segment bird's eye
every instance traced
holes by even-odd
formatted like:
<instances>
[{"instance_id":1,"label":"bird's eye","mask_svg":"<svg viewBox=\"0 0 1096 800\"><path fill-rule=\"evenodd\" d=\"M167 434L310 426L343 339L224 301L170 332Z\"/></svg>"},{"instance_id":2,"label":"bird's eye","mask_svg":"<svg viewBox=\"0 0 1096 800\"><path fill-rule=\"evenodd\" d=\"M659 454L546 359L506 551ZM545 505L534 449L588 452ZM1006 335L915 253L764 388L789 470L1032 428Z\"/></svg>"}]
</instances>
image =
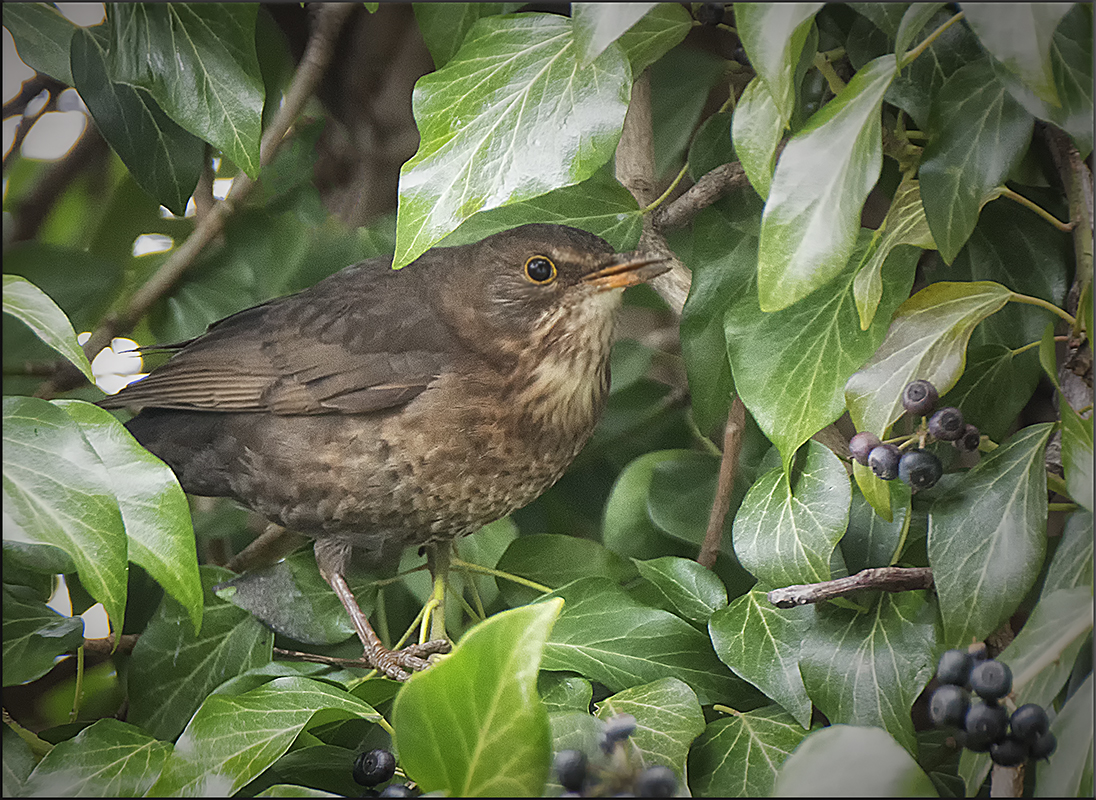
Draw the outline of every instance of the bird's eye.
<instances>
[{"instance_id":1,"label":"bird's eye","mask_svg":"<svg viewBox=\"0 0 1096 800\"><path fill-rule=\"evenodd\" d=\"M537 255L531 257L525 262L524 269L524 273L528 280L536 284L548 284L556 278L557 272L555 265L551 260L543 256Z\"/></svg>"}]
</instances>

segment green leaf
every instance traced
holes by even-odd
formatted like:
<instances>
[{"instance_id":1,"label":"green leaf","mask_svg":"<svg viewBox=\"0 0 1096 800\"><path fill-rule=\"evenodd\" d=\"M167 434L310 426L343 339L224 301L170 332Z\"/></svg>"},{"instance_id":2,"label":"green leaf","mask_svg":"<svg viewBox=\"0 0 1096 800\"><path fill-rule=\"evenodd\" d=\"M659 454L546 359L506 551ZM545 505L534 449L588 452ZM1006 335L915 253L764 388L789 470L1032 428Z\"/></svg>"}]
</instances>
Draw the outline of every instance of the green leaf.
<instances>
[{"instance_id":1,"label":"green leaf","mask_svg":"<svg viewBox=\"0 0 1096 800\"><path fill-rule=\"evenodd\" d=\"M766 85L760 77L754 77L742 92L732 117L732 137L737 155L751 184L763 200L768 198L775 165L776 150L782 137L784 126L778 110Z\"/></svg>"},{"instance_id":2,"label":"green leaf","mask_svg":"<svg viewBox=\"0 0 1096 800\"><path fill-rule=\"evenodd\" d=\"M1035 795L1043 797L1077 797L1091 793L1093 770L1093 677L1091 673L1069 699L1051 723L1050 730L1058 739L1058 747L1046 763L1040 762L1037 767Z\"/></svg>"},{"instance_id":3,"label":"green leaf","mask_svg":"<svg viewBox=\"0 0 1096 800\"><path fill-rule=\"evenodd\" d=\"M775 311L787 307L827 283L845 267L856 242L864 200L877 181L882 163L880 108L884 94L896 72L894 59L882 56L861 68L839 95L810 118L809 123L789 140L778 161L762 219L758 259L758 292L762 311Z\"/></svg>"},{"instance_id":4,"label":"green leaf","mask_svg":"<svg viewBox=\"0 0 1096 800\"><path fill-rule=\"evenodd\" d=\"M869 259L858 269L853 285L853 291L862 330L867 330L873 320L881 299L883 290L882 270L884 262L894 248L900 245L912 245L918 248L936 249L925 218L918 181L907 178L899 185L880 230L882 234L877 246L869 251Z\"/></svg>"},{"instance_id":5,"label":"green leaf","mask_svg":"<svg viewBox=\"0 0 1096 800\"><path fill-rule=\"evenodd\" d=\"M520 9L521 3L449 3L419 2L412 5L420 33L432 56L436 67L440 69L453 58L476 21L484 17L512 13Z\"/></svg>"},{"instance_id":6,"label":"green leaf","mask_svg":"<svg viewBox=\"0 0 1096 800\"><path fill-rule=\"evenodd\" d=\"M75 331L64 313L49 296L31 282L19 276L4 274L3 279L3 311L22 321L44 342L76 366L94 384L94 379L89 362L82 348L78 343Z\"/></svg>"},{"instance_id":7,"label":"green leaf","mask_svg":"<svg viewBox=\"0 0 1096 800\"><path fill-rule=\"evenodd\" d=\"M901 67L906 53L914 38L946 3L911 3L902 15L895 37L895 54L896 60Z\"/></svg>"},{"instance_id":8,"label":"green leaf","mask_svg":"<svg viewBox=\"0 0 1096 800\"><path fill-rule=\"evenodd\" d=\"M591 708L592 694L592 684L581 676L544 671L538 675L537 687L542 700L549 714L579 711L585 714Z\"/></svg>"},{"instance_id":9,"label":"green leaf","mask_svg":"<svg viewBox=\"0 0 1096 800\"><path fill-rule=\"evenodd\" d=\"M746 495L735 518L732 533L735 552L741 564L764 585L777 587L830 580L830 559L834 549L847 527L851 490L848 477L840 460L828 449L813 441L808 441L802 464L793 480L780 468L772 469L757 480Z\"/></svg>"},{"instance_id":10,"label":"green leaf","mask_svg":"<svg viewBox=\"0 0 1096 800\"><path fill-rule=\"evenodd\" d=\"M1079 586L1091 586L1093 582L1093 514L1085 511L1075 511L1068 516L1062 536L1048 570L1043 586L1043 595L1062 589L1067 589Z\"/></svg>"},{"instance_id":11,"label":"green leaf","mask_svg":"<svg viewBox=\"0 0 1096 800\"><path fill-rule=\"evenodd\" d=\"M974 328L978 323L1004 306L1012 294L1008 289L994 282L941 282L932 284L915 294L900 306L881 346L866 364L847 381L845 393L849 411L857 431L870 431L882 436L888 427L905 412L901 404L901 391L912 379L926 379L933 383L941 394L946 393L958 380L964 369L967 343Z\"/></svg>"},{"instance_id":12,"label":"green leaf","mask_svg":"<svg viewBox=\"0 0 1096 800\"><path fill-rule=\"evenodd\" d=\"M172 749L171 745L153 738L135 726L110 718L104 718L95 722L70 739L59 742L48 752L31 775L24 789L26 796L143 797L153 785L168 759Z\"/></svg>"},{"instance_id":13,"label":"green leaf","mask_svg":"<svg viewBox=\"0 0 1096 800\"><path fill-rule=\"evenodd\" d=\"M644 69L656 62L682 41L693 26L693 20L689 12L678 3L652 3L650 8L643 17L620 36L617 42L629 61L633 77L640 75Z\"/></svg>"},{"instance_id":14,"label":"green leaf","mask_svg":"<svg viewBox=\"0 0 1096 800\"><path fill-rule=\"evenodd\" d=\"M716 492L720 459L713 454L688 451L681 451L674 458L661 461L655 465L651 483L646 499L648 515L657 527L676 539L699 546L704 542L710 515L710 511ZM737 507L737 502L732 501L731 506Z\"/></svg>"},{"instance_id":15,"label":"green leaf","mask_svg":"<svg viewBox=\"0 0 1096 800\"><path fill-rule=\"evenodd\" d=\"M74 560L83 586L98 601L103 603L114 630L122 630L126 600L127 544L122 518L107 469L74 420L57 407L39 398L7 397L3 401L3 483L5 518L5 538L27 539L60 547Z\"/></svg>"},{"instance_id":16,"label":"green leaf","mask_svg":"<svg viewBox=\"0 0 1096 800\"><path fill-rule=\"evenodd\" d=\"M615 4L593 3L575 3L572 8L573 30L576 51L576 59L580 68L586 68L611 44L616 41L652 9L657 7L658 3L637 3Z\"/></svg>"},{"instance_id":17,"label":"green leaf","mask_svg":"<svg viewBox=\"0 0 1096 800\"><path fill-rule=\"evenodd\" d=\"M542 669L575 671L616 691L672 676L681 679L697 693L701 703L751 701L757 694L732 674L716 657L708 637L680 618L664 610L646 606L632 598L614 583L602 578L584 578L567 585L553 593L567 602L545 650Z\"/></svg>"},{"instance_id":18,"label":"green leaf","mask_svg":"<svg viewBox=\"0 0 1096 800\"><path fill-rule=\"evenodd\" d=\"M772 706L716 720L709 724L692 748L689 759L690 787L694 796L709 797L764 797L770 795L780 766L807 735L802 728L781 706Z\"/></svg>"},{"instance_id":19,"label":"green leaf","mask_svg":"<svg viewBox=\"0 0 1096 800\"><path fill-rule=\"evenodd\" d=\"M58 657L83 645L84 622L80 616L64 617L40 600L28 598L9 590L6 573L3 593L3 687L14 686L36 680L52 670Z\"/></svg>"},{"instance_id":20,"label":"green leaf","mask_svg":"<svg viewBox=\"0 0 1096 800\"><path fill-rule=\"evenodd\" d=\"M740 677L755 685L789 712L804 729L810 728L812 706L803 683L799 668L800 644L811 623L805 609L790 611L776 609L768 600L766 591L755 588L711 616L709 630L717 655Z\"/></svg>"},{"instance_id":21,"label":"green leaf","mask_svg":"<svg viewBox=\"0 0 1096 800\"><path fill-rule=\"evenodd\" d=\"M823 796L937 797L938 793L929 777L921 769L911 755L882 730L870 727L856 727L840 724L812 733L783 764L772 794L780 797Z\"/></svg>"},{"instance_id":22,"label":"green leaf","mask_svg":"<svg viewBox=\"0 0 1096 800\"><path fill-rule=\"evenodd\" d=\"M112 80L146 88L163 111L179 126L217 147L252 179L258 175L261 116L265 93L255 48L256 4L137 3L107 6L107 17L111 38L109 50L113 61Z\"/></svg>"},{"instance_id":23,"label":"green leaf","mask_svg":"<svg viewBox=\"0 0 1096 800\"><path fill-rule=\"evenodd\" d=\"M4 10L3 25L11 34L20 59L28 66L69 86L73 85L73 78L70 68L69 55L70 41L78 28L49 3L15 3Z\"/></svg>"},{"instance_id":24,"label":"green leaf","mask_svg":"<svg viewBox=\"0 0 1096 800\"><path fill-rule=\"evenodd\" d=\"M143 728L159 739L172 740L182 731L207 695L226 680L271 661L272 633L247 613L216 597L211 590L213 585L231 576L227 570L205 566L200 568L204 594L204 608L200 635L195 635L189 623L191 613L170 596L165 596L134 649L129 665L127 685L129 701L128 721Z\"/></svg>"},{"instance_id":25,"label":"green leaf","mask_svg":"<svg viewBox=\"0 0 1096 800\"><path fill-rule=\"evenodd\" d=\"M402 768L426 792L437 792L452 796L539 796L547 778L549 747L548 715L536 691L537 673L546 641L563 605L558 599L542 603L506 611L479 623L467 632L449 657L412 677L396 697L392 715L394 740Z\"/></svg>"},{"instance_id":26,"label":"green leaf","mask_svg":"<svg viewBox=\"0 0 1096 800\"><path fill-rule=\"evenodd\" d=\"M573 54L572 20L554 15L522 14L478 19L456 56L441 69L418 80L412 104L421 139L417 153L401 167L395 268L410 263L475 212L528 200L556 188L582 182L610 158L618 140L631 88L630 68L619 47L611 46L588 67L580 69Z\"/></svg>"},{"instance_id":27,"label":"green leaf","mask_svg":"<svg viewBox=\"0 0 1096 800\"><path fill-rule=\"evenodd\" d=\"M961 409L965 420L995 441L1005 438L1019 414L1029 401L1037 385L1040 373L1036 354L1031 352L1017 354L1007 347L1000 345L971 345L968 350L967 362L962 376L956 385L941 398L940 407L952 406Z\"/></svg>"},{"instance_id":28,"label":"green leaf","mask_svg":"<svg viewBox=\"0 0 1096 800\"><path fill-rule=\"evenodd\" d=\"M707 625L712 613L727 606L727 591L720 580L711 571L692 560L668 556L649 560L632 559L642 577L652 583L682 617L697 625Z\"/></svg>"},{"instance_id":29,"label":"green leaf","mask_svg":"<svg viewBox=\"0 0 1096 800\"><path fill-rule=\"evenodd\" d=\"M795 71L815 15L825 4L818 3L772 4L742 3L735 8L736 27L739 37L758 76L763 80L776 107L783 127L788 126L795 103Z\"/></svg>"},{"instance_id":30,"label":"green leaf","mask_svg":"<svg viewBox=\"0 0 1096 800\"><path fill-rule=\"evenodd\" d=\"M8 797L25 796L25 781L37 764L37 760L27 741L23 738L9 725L5 723L2 728L3 760L3 782L2 787L4 795Z\"/></svg>"},{"instance_id":31,"label":"green leaf","mask_svg":"<svg viewBox=\"0 0 1096 800\"><path fill-rule=\"evenodd\" d=\"M888 498L888 508L893 509L891 521L875 512L873 507L859 490L853 490L848 529L841 540L840 546L849 575L865 569L890 566L896 562L900 554L896 551L904 533L908 531L911 506L911 494L908 485L900 481L880 481ZM854 466L861 466L855 461Z\"/></svg>"},{"instance_id":32,"label":"green leaf","mask_svg":"<svg viewBox=\"0 0 1096 800\"><path fill-rule=\"evenodd\" d=\"M1093 423L1091 412L1088 418L1083 418L1064 398L1060 398L1062 425L1062 460L1066 483L1071 499L1089 511L1093 511L1093 486L1094 482L1093 463L1094 442Z\"/></svg>"},{"instance_id":33,"label":"green leaf","mask_svg":"<svg viewBox=\"0 0 1096 800\"><path fill-rule=\"evenodd\" d=\"M604 720L618 714L632 714L637 720L637 729L629 739L646 765L662 764L673 769L680 781L684 776L687 756L692 742L705 730L704 716L696 695L688 685L673 676L622 691L597 704L597 718Z\"/></svg>"},{"instance_id":34,"label":"green leaf","mask_svg":"<svg viewBox=\"0 0 1096 800\"><path fill-rule=\"evenodd\" d=\"M602 538L606 547L623 556L644 559L664 555L665 535L652 521L647 510L647 497L650 491L656 467L659 463L677 458L683 453L692 451L666 450L646 453L631 461L619 474L605 507Z\"/></svg>"},{"instance_id":35,"label":"green leaf","mask_svg":"<svg viewBox=\"0 0 1096 800\"><path fill-rule=\"evenodd\" d=\"M964 646L973 639L984 639L1013 613L1041 570L1046 547L1047 494L1043 453L1054 426L1045 422L1022 429L988 455L971 471L962 475L948 491L931 505L929 513L928 555L941 608L946 642L949 646Z\"/></svg>"},{"instance_id":36,"label":"green leaf","mask_svg":"<svg viewBox=\"0 0 1096 800\"><path fill-rule=\"evenodd\" d=\"M925 592L906 592L895 594L883 594L869 613L863 613L827 604L818 607L814 624L805 636L801 647L800 668L807 691L813 701L831 722L881 727L911 753L917 752L910 707L934 673L933 653L936 642L933 610Z\"/></svg>"},{"instance_id":37,"label":"green leaf","mask_svg":"<svg viewBox=\"0 0 1096 800\"><path fill-rule=\"evenodd\" d=\"M993 70L987 61L979 60L960 68L946 81L933 102L929 125L930 137L923 152L919 172L921 191L927 222L942 257L949 265L975 228L979 212L1023 156L1032 133L1033 119L1008 93L994 77Z\"/></svg>"},{"instance_id":38,"label":"green leaf","mask_svg":"<svg viewBox=\"0 0 1096 800\"><path fill-rule=\"evenodd\" d=\"M149 94L122 83L111 81L108 74L108 34L97 29L78 29L72 39L71 54L75 87L88 107L99 131L122 160L140 186L161 204L178 216L183 217L188 200L194 191L203 166L205 143L176 125L161 109Z\"/></svg>"},{"instance_id":39,"label":"green leaf","mask_svg":"<svg viewBox=\"0 0 1096 800\"><path fill-rule=\"evenodd\" d=\"M868 467L854 460L851 465L854 479L864 498L879 517L889 523L893 521L894 515L892 504L891 489L893 482L884 481L876 477Z\"/></svg>"},{"instance_id":40,"label":"green leaf","mask_svg":"<svg viewBox=\"0 0 1096 800\"><path fill-rule=\"evenodd\" d=\"M1072 7L1073 3L1012 3L996 5L964 3L962 7L968 23L988 51L1042 100L1054 106L1061 105L1053 77L1050 54L1052 36L1060 21Z\"/></svg>"},{"instance_id":41,"label":"green leaf","mask_svg":"<svg viewBox=\"0 0 1096 800\"><path fill-rule=\"evenodd\" d=\"M636 569L629 561L597 542L572 536L541 534L518 537L509 545L496 566L501 571L517 575L555 589L581 577L600 576L621 584L636 578ZM512 606L529 602L540 594L531 589L507 582L501 590Z\"/></svg>"},{"instance_id":42,"label":"green leaf","mask_svg":"<svg viewBox=\"0 0 1096 800\"><path fill-rule=\"evenodd\" d=\"M150 796L202 797L212 795L231 795L259 775L287 751L304 728L318 715L325 721L361 718L377 721L381 716L369 706L348 693L312 679L300 677L288 677L277 679L243 694L234 696L214 695L206 698L179 738L159 778L149 791Z\"/></svg>"}]
</instances>

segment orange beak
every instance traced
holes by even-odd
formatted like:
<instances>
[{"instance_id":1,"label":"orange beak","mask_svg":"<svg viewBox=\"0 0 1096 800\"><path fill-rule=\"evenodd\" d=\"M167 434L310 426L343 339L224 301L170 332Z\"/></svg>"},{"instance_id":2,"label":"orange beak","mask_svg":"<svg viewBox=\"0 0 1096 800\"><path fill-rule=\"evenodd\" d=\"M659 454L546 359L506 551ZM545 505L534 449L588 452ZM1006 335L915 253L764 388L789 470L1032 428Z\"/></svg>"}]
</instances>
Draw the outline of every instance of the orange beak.
<instances>
[{"instance_id":1,"label":"orange beak","mask_svg":"<svg viewBox=\"0 0 1096 800\"><path fill-rule=\"evenodd\" d=\"M583 277L581 282L601 290L624 288L646 282L670 269L668 259L656 257L641 257L631 258L627 260L604 267Z\"/></svg>"}]
</instances>

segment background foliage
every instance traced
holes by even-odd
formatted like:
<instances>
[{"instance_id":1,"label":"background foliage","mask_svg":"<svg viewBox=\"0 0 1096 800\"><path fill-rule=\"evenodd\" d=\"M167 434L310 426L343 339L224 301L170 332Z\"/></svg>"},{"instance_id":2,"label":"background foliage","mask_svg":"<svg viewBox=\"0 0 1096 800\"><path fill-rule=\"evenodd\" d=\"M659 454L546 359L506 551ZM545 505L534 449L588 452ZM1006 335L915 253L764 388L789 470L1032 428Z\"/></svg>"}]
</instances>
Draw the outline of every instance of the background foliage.
<instances>
[{"instance_id":1,"label":"background foliage","mask_svg":"<svg viewBox=\"0 0 1096 800\"><path fill-rule=\"evenodd\" d=\"M272 127L317 13L289 5L111 4L101 25L80 29L47 4L5 4L3 22L36 78L4 111L35 122L27 101L46 90L50 110L74 86L91 119L80 144L55 165L10 153L4 160L4 708L4 794L140 795L358 793L349 768L362 748L394 746L407 779L448 794L537 795L557 789L547 771L553 749L594 749L602 717L635 714L634 758L671 767L695 795L905 793L974 794L988 777L989 758L958 749L924 720L924 694L941 651L985 639L1016 676L1012 701L1049 706L1060 749L1025 774L1028 792L1092 795L1092 422L1091 417L1093 16L1091 4L737 4L719 10L694 4L571 5L570 16L513 4L366 5L353 10L326 76L272 159L261 136ZM221 316L294 290L362 258L390 253L399 267L426 251L536 220L584 227L623 251L661 239L692 277L683 310L643 286L629 295L609 406L595 437L560 483L532 505L459 542L446 618L455 653L404 686L357 671L273 658L273 645L352 658L361 650L307 548L266 570L237 577L220 566L262 527L229 503L187 501L169 471L131 440L87 384L44 400L65 384L57 355L92 373L74 335L120 318L140 344L187 339ZM898 394L909 379L927 378L989 438L972 458L938 447L948 473L936 487L914 494L849 463L845 442L853 430L905 433ZM650 112L656 191L724 178L714 201L675 200L690 224L674 228L618 181L628 107ZM768 602L767 590L891 566L933 568L935 590L866 593L785 611ZM409 626L431 590L425 573L390 583L363 574L353 587L390 642ZM136 316L131 305L205 218L223 212L226 224ZM83 647L83 620L47 608L57 574L65 575L75 614L102 602L120 647ZM736 394L748 410L733 485L720 486L722 429ZM711 571L695 560L718 493L729 498L720 555ZM257 179L247 201L214 211L213 178ZM172 238L175 250L136 256L133 241L150 233Z\"/></svg>"}]
</instances>

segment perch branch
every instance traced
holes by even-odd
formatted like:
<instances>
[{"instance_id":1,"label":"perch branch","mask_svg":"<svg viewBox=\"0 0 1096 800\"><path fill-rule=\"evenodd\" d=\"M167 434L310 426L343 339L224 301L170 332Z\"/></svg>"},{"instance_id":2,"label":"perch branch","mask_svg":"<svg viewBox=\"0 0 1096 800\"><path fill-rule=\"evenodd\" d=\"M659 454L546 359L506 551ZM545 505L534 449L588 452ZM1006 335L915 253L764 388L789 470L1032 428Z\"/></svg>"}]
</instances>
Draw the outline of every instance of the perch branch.
<instances>
[{"instance_id":1,"label":"perch branch","mask_svg":"<svg viewBox=\"0 0 1096 800\"><path fill-rule=\"evenodd\" d=\"M710 569L714 566L720 548L725 519L729 509L745 425L745 407L740 397L736 395L729 412L724 437L724 443L717 483L715 499L711 510L704 543L697 558L698 563Z\"/></svg>"},{"instance_id":2,"label":"perch branch","mask_svg":"<svg viewBox=\"0 0 1096 800\"><path fill-rule=\"evenodd\" d=\"M791 608L832 599L865 589L899 592L933 588L933 580L931 568L916 568L884 567L864 570L851 576L813 584L796 585L773 590L767 594L769 601L778 608Z\"/></svg>"}]
</instances>

